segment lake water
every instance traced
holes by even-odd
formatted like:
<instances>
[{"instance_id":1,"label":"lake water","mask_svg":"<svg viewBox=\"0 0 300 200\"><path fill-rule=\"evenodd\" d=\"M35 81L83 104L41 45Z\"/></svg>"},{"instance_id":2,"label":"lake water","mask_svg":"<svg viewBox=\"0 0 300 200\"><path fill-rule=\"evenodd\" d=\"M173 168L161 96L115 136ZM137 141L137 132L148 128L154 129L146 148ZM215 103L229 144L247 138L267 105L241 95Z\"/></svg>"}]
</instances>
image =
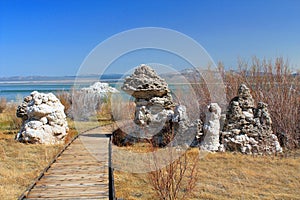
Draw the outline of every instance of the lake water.
<instances>
[{"instance_id":1,"label":"lake water","mask_svg":"<svg viewBox=\"0 0 300 200\"><path fill-rule=\"evenodd\" d=\"M55 93L61 91L69 91L73 86L73 84L31 84L11 83L0 83L0 98L6 98L7 101L19 101L23 99L26 96L30 95L31 92L36 91L46 93L53 92Z\"/></svg>"},{"instance_id":2,"label":"lake water","mask_svg":"<svg viewBox=\"0 0 300 200\"><path fill-rule=\"evenodd\" d=\"M18 102L18 103L22 101L24 97L30 95L31 92L36 91L40 92L47 93L51 92L55 94L55 93L65 91L69 91L74 87L73 83L56 83L58 84L52 83L20 83L16 82L10 83L9 82L5 83L1 82L3 83L0 83L0 98L4 98L9 102ZM120 85L116 86L116 82L114 81L109 82L110 81L106 81L110 86L119 88L120 90ZM170 89L174 91L175 90L180 88L177 84L177 86L173 85L169 85ZM83 87L87 87L92 84L86 83L88 84L82 84L79 86ZM185 89L180 89L183 90L187 90Z\"/></svg>"}]
</instances>

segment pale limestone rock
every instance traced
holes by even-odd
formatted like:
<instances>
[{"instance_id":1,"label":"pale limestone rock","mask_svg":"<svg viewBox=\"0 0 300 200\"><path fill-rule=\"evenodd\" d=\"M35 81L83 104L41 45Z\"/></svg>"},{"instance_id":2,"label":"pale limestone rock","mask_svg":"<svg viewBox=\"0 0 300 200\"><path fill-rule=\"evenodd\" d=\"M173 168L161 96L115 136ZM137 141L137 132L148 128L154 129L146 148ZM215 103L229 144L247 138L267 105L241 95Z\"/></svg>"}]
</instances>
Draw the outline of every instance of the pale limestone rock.
<instances>
[{"instance_id":1,"label":"pale limestone rock","mask_svg":"<svg viewBox=\"0 0 300 200\"><path fill-rule=\"evenodd\" d=\"M16 136L16 140L27 143L54 144L61 143L63 142L68 130L68 125L66 120L66 116L64 112L64 107L59 100L55 95L51 93L47 94L34 91L30 96L25 97L21 105L18 107L16 115L22 118L23 124L19 132Z\"/></svg>"},{"instance_id":2,"label":"pale limestone rock","mask_svg":"<svg viewBox=\"0 0 300 200\"><path fill-rule=\"evenodd\" d=\"M87 93L96 93L100 94L104 96L108 95L109 94L116 93L120 92L118 90L112 87L110 87L108 83L95 82L94 84L88 87L80 89L82 90L80 91L83 91Z\"/></svg>"},{"instance_id":3,"label":"pale limestone rock","mask_svg":"<svg viewBox=\"0 0 300 200\"><path fill-rule=\"evenodd\" d=\"M202 150L213 151L218 151L220 144L219 142L220 126L221 108L219 107L217 103L211 103L208 107L208 112L206 116L206 120L204 124L203 129L205 136L203 141L201 142L200 147Z\"/></svg>"}]
</instances>

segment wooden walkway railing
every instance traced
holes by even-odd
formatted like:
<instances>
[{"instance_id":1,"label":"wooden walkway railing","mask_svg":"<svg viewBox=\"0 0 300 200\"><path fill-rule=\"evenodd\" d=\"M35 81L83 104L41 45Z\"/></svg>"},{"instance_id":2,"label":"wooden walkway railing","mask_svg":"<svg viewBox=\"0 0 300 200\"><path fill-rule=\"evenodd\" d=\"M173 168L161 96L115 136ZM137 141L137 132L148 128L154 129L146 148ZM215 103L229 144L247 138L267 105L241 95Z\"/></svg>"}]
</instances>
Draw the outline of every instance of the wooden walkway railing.
<instances>
[{"instance_id":1,"label":"wooden walkway railing","mask_svg":"<svg viewBox=\"0 0 300 200\"><path fill-rule=\"evenodd\" d=\"M78 135L76 138L67 145L45 169L36 180L18 199L114 199L113 171L110 167L111 157L111 130L107 127L99 127Z\"/></svg>"}]
</instances>

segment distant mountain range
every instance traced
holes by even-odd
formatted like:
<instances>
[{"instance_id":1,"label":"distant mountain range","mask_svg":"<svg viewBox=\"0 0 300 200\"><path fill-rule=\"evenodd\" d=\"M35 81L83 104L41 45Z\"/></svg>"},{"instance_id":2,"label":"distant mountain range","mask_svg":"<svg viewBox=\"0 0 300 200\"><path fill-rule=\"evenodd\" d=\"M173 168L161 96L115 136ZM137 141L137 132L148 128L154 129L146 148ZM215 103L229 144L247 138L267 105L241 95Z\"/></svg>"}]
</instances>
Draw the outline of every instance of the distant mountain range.
<instances>
[{"instance_id":1,"label":"distant mountain range","mask_svg":"<svg viewBox=\"0 0 300 200\"><path fill-rule=\"evenodd\" d=\"M20 76L4 77L0 77L0 82L23 82L21 81L28 82L49 81L74 81L77 79L92 79L109 80L118 80L122 78L123 76L123 74L103 74L100 78L99 75L94 75L76 76Z\"/></svg>"},{"instance_id":2,"label":"distant mountain range","mask_svg":"<svg viewBox=\"0 0 300 200\"><path fill-rule=\"evenodd\" d=\"M120 74L104 74L99 77L99 75L95 75L73 76L20 76L4 77L0 77L0 82L53 82L57 81L62 82L73 82L76 80L96 80L96 79L104 82L107 81L114 82L112 81L117 81L121 79L123 79L128 75ZM202 76L209 72L209 70L201 70L197 71L196 69L185 69L177 73L164 73L159 75L163 78L167 78L179 76L183 76L189 79L189 78L193 78L197 77L198 78L202 75ZM300 76L299 72L295 72L291 73L292 76L296 77ZM219 73L216 71L210 71L210 73ZM230 71L233 72L235 71Z\"/></svg>"}]
</instances>

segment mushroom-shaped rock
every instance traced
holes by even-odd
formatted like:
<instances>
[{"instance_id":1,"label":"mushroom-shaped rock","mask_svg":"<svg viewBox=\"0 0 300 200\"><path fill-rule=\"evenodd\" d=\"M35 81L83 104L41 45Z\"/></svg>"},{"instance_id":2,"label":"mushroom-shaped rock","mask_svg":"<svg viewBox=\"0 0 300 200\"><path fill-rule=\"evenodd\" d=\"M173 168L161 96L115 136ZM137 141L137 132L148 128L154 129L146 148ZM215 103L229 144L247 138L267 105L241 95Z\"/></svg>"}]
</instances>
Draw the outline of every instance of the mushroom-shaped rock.
<instances>
[{"instance_id":1,"label":"mushroom-shaped rock","mask_svg":"<svg viewBox=\"0 0 300 200\"><path fill-rule=\"evenodd\" d=\"M137 68L132 75L126 78L124 83L121 89L136 98L150 99L153 97L161 97L165 96L170 92L168 88L168 85L166 81L160 77L158 75L153 69L143 64Z\"/></svg>"}]
</instances>

